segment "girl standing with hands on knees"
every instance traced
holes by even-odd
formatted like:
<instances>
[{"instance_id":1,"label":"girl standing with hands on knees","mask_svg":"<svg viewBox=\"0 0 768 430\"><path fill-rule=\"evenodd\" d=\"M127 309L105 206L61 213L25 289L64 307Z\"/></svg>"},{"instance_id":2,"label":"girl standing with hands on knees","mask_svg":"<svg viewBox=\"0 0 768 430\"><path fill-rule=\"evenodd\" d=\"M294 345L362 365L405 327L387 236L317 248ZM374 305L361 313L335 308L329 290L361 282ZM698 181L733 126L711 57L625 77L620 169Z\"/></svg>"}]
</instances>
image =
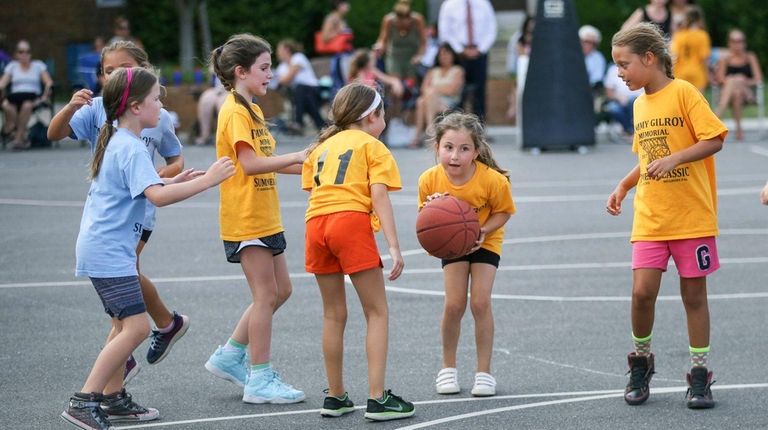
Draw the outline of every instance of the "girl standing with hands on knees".
<instances>
[{"instance_id":1,"label":"girl standing with hands on knees","mask_svg":"<svg viewBox=\"0 0 768 430\"><path fill-rule=\"evenodd\" d=\"M309 148L309 154L302 169L302 188L311 192L306 217L305 265L308 272L315 274L323 302L323 351L329 387L321 412L322 416L337 417L354 411L354 406L345 389L343 379L343 340L347 314L344 275L349 275L360 300L367 323L366 350L368 361L369 392L365 418L380 421L411 417L415 412L413 404L385 389L385 377L388 342L388 310L381 262L373 232L379 223L383 230L393 263L388 279L395 280L401 274L404 264L399 245L391 202L388 193L401 188L399 170L391 153L378 138L386 126L382 98L377 91L361 83L352 83L342 88L335 97L331 109L332 123L320 133L318 142Z\"/></svg>"},{"instance_id":2,"label":"girl standing with hands on knees","mask_svg":"<svg viewBox=\"0 0 768 430\"><path fill-rule=\"evenodd\" d=\"M708 370L708 357L710 349L710 324L707 296L706 276L719 268L715 237L718 233L716 183L714 154L721 149L728 130L712 111L703 95L691 84L672 75L672 61L663 35L655 25L642 23L613 35L612 55L620 77L633 90L644 89L644 94L637 98L634 105L634 135L632 151L638 154L638 163L620 182L605 204L608 214L620 215L622 202L630 189L637 187L634 199L634 217L631 237L633 279L631 313L632 339L636 350L628 355L630 379L626 387L624 398L629 405L640 405L649 398L649 383L654 372L655 356L650 351L656 299L659 292L662 274L667 268L669 258L673 257L680 277L680 290L687 318L691 372L687 375L689 387L686 397L687 407L694 409L714 407L711 389L712 372Z\"/></svg>"},{"instance_id":3,"label":"girl standing with hands on knees","mask_svg":"<svg viewBox=\"0 0 768 430\"><path fill-rule=\"evenodd\" d=\"M147 199L157 206L165 206L188 198L218 184L235 173L231 159L223 157L213 163L206 173L188 169L169 179L160 179L140 137L142 129L156 127L160 113L160 88L156 76L147 70L138 68L118 69L107 82L104 89L105 123L101 129L91 164L91 185L84 208L76 248L76 275L89 277L103 304L106 313L112 318L113 334L97 358L83 387L71 397L69 405L61 415L64 420L82 429L112 429L110 420L132 419L138 421L154 420L160 416L158 410L136 405L124 389L113 393L108 387L122 387L124 364L131 353L149 334L150 330L136 266L136 244L140 237ZM130 404L133 410L112 414L111 403ZM116 119L119 125L116 131L112 124Z\"/></svg>"},{"instance_id":4,"label":"girl standing with hands on knees","mask_svg":"<svg viewBox=\"0 0 768 430\"><path fill-rule=\"evenodd\" d=\"M433 142L435 148L438 164L424 172L419 179L419 209L438 196L448 194L465 201L477 212L481 227L476 246L465 256L450 260L442 260L445 292L445 305L441 327L443 348L442 367L436 379L436 391L440 394L454 394L460 392L457 367L457 351L462 319L467 303L467 294L470 293L470 306L475 322L477 365L473 387L470 393L475 396L492 396L496 394L496 380L491 374L491 361L494 333L491 293L502 250L505 224L516 210L512 197L508 172L497 165L488 144L482 123L476 115L456 112L439 119L435 124Z\"/></svg>"},{"instance_id":5,"label":"girl standing with hands on knees","mask_svg":"<svg viewBox=\"0 0 768 430\"><path fill-rule=\"evenodd\" d=\"M235 176L222 184L220 196L220 229L227 261L240 264L246 277L253 301L243 313L228 341L214 352L205 365L206 369L215 375L244 388L243 401L249 403L296 403L305 399L304 393L285 383L270 362L271 352L272 316L288 298L292 291L285 255L286 244L281 217L276 183L277 173L299 174L307 151L279 155L275 154L275 141L268 129L261 108L250 101L255 97L265 95L272 76L271 47L264 39L248 34L237 34L212 52L210 61L220 81L230 92L219 112L216 139L217 156L227 156L235 160ZM250 363L246 363L246 349L250 354Z\"/></svg>"},{"instance_id":6,"label":"girl standing with hands on knees","mask_svg":"<svg viewBox=\"0 0 768 430\"><path fill-rule=\"evenodd\" d=\"M153 282L141 272L140 257L155 227L156 215L156 208L151 202L147 202L145 218L141 224L141 235L136 247L138 276L147 311L157 327L151 334L152 339L146 357L148 363L157 364L166 357L175 343L186 333L190 323L189 318L176 312L170 312L161 299ZM74 139L85 140L89 143L92 154L96 150L100 127L104 124L107 118L103 97L93 97L93 93L88 89L82 89L73 94L71 101L52 118L48 131L48 139L59 140L68 136ZM166 110L161 108L159 121L154 126L140 130L139 136L145 144L150 160L154 162L156 151L165 161L165 166L158 168L157 173L162 178L172 178L181 172L184 166L184 160L181 151L181 144L175 133L172 118ZM107 79L117 69L123 67L141 67L147 69L152 68L145 51L129 41L118 41L104 48L101 53L101 62L102 78ZM131 355L126 363L124 379L124 385L139 371L139 364Z\"/></svg>"}]
</instances>

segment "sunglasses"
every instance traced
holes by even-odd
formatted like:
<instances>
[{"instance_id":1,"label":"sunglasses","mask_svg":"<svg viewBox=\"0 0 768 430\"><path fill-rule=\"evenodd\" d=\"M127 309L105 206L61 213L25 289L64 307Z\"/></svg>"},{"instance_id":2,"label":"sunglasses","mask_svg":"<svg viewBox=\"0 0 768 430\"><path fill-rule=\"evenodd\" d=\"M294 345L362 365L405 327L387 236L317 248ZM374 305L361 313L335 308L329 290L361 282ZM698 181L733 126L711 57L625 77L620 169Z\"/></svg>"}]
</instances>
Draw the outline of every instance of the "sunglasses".
<instances>
[{"instance_id":1,"label":"sunglasses","mask_svg":"<svg viewBox=\"0 0 768 430\"><path fill-rule=\"evenodd\" d=\"M30 50L17 50L16 52L19 54L26 54L30 53Z\"/></svg>"}]
</instances>

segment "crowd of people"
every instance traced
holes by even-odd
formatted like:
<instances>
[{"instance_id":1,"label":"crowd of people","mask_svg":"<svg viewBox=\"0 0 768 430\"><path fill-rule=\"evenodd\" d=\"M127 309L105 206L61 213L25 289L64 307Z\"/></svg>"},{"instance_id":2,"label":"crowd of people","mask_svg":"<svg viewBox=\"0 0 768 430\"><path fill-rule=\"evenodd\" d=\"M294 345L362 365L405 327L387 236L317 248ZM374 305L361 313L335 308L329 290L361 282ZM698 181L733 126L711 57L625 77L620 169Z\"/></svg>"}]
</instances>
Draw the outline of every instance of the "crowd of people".
<instances>
[{"instance_id":1,"label":"crowd of people","mask_svg":"<svg viewBox=\"0 0 768 430\"><path fill-rule=\"evenodd\" d=\"M349 275L365 315L369 389L364 418L380 421L412 417L415 405L387 388L388 306L383 282L397 280L404 268L390 195L403 187L395 157L382 140L390 109L399 110L410 79L422 79L415 107L416 134L411 146L429 145L438 160L418 177L419 209L447 193L468 202L479 216L480 234L470 252L458 258L441 260L446 298L441 322L442 362L434 384L437 394L460 393L457 351L462 318L468 303L474 319L477 360L471 395L495 396L497 383L491 365L494 323L490 297L502 253L505 225L515 212L508 171L495 160L484 123L488 52L497 34L493 10L488 0L446 0L440 10L435 64L422 76L418 74L429 46L422 17L411 11L409 0L399 0L382 22L380 38L372 49L351 50L345 18L350 4L338 1L317 37L329 46L341 35L337 67L349 69L332 99L327 120L321 116L318 79L301 47L290 38L277 42L275 52L268 40L249 34L234 34L210 53L209 64L218 82L205 97L205 116L216 116L216 127L201 128L201 145L213 140L217 158L205 172L186 168L171 115L162 107L160 83L142 46L124 33L101 50L98 69L103 88L101 96L89 88L79 89L52 119L47 134L52 140L69 136L90 143L90 184L76 243L76 276L89 277L110 319L108 338L81 388L73 394L61 418L83 429L108 429L114 421L148 421L160 418L159 410L139 405L124 388L137 370L136 349L148 335L152 338L145 361L159 364L189 328L189 316L169 310L140 264L140 257L151 236L158 207L174 204L218 185L220 193L219 228L226 262L241 265L252 298L231 331L203 365L210 373L239 387L244 402L289 404L305 401L305 393L282 379L272 349L273 315L289 301L292 291L285 252L287 246L277 190L278 174L301 175L301 188L308 192L304 254L306 271L314 275L323 301L322 347L328 388L320 414L336 418L356 410L343 382L344 334L347 316L344 276ZM680 276L681 296L688 319L690 373L686 404L691 409L713 408L709 313L706 296L707 276L718 269L716 191L713 155L722 149L728 130L718 116L731 105L735 115L750 98L749 87L763 81L757 57L745 49L745 34L737 29L729 33L728 52L720 57L713 76L723 85L716 112L709 108L702 92L710 75L705 69L710 48L700 8L687 5L682 13L654 0L637 10L611 40L611 67L597 50L603 35L592 25L578 31L591 90L605 94L605 108L631 138L638 160L607 199L605 210L616 217L629 190L636 188L632 241L632 352L626 357L631 371L623 399L632 406L646 402L656 359L651 350L655 301L670 257L674 259ZM24 147L21 117L37 102L50 96L52 82L43 63L31 60L29 42L20 41L0 83L11 83L3 133L15 136L14 146ZM276 140L257 101L274 80L291 90L296 124L309 115L318 131L317 140L301 151L278 154ZM530 54L535 21L529 18L512 41L518 61ZM382 229L392 266L386 274L373 234ZM454 111L467 96L475 113ZM669 50L665 31L673 33ZM165 163L155 166L156 152ZM273 53L281 63L273 70ZM761 198L768 204L768 185ZM686 121L653 121L661 117Z\"/></svg>"}]
</instances>

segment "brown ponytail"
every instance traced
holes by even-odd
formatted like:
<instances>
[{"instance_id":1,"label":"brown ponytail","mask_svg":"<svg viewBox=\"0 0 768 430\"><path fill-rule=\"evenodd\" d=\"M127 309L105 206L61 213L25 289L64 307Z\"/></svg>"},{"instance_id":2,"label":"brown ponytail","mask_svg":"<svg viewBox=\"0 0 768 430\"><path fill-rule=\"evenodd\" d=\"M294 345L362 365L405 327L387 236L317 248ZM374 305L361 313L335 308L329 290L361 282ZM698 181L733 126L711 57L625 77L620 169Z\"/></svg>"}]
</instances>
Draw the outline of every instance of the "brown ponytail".
<instances>
[{"instance_id":1,"label":"brown ponytail","mask_svg":"<svg viewBox=\"0 0 768 430\"><path fill-rule=\"evenodd\" d=\"M347 129L353 124L357 123L362 120L358 118L369 108L376 98L376 90L366 85L359 83L351 83L340 89L333 100L329 114L331 120L331 124L324 128L320 133L317 141L310 145L308 149L311 153L319 144L336 134ZM383 107L383 100L373 111L379 116Z\"/></svg>"}]
</instances>

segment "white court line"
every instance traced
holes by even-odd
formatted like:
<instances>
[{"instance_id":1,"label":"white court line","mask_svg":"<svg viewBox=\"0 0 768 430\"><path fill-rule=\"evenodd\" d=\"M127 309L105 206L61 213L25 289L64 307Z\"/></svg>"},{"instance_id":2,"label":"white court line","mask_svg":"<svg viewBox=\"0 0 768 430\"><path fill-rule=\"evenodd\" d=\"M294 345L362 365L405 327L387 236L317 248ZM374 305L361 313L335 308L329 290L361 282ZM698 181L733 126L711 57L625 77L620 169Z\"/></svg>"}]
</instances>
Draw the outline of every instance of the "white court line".
<instances>
[{"instance_id":1,"label":"white court line","mask_svg":"<svg viewBox=\"0 0 768 430\"><path fill-rule=\"evenodd\" d=\"M414 402L415 405L424 405L472 402L482 402L521 399L529 399L566 396L572 398L550 401L519 405L482 411L470 414L464 414L440 419L445 421L433 421L416 424L416 426L424 427L446 422L454 421L473 416L504 412L510 410L526 409L536 407L623 396L624 390L594 390L586 391L541 393L515 395L509 395L479 398L475 397L445 399L421 401ZM162 422L118 427L118 429L133 429L194 424L214 422L240 420L257 418L307 414L313 413L320 414L320 409L301 410L230 416L215 417L187 420ZM751 384L714 385L712 390L756 389L768 388L768 383L755 383ZM649 391L653 394L661 394L683 392L687 390L687 386L669 387L653 388ZM365 406L358 406L354 409L363 409ZM409 426L402 429L420 428Z\"/></svg>"},{"instance_id":2,"label":"white court line","mask_svg":"<svg viewBox=\"0 0 768 430\"><path fill-rule=\"evenodd\" d=\"M398 428L397 430L412 430L429 427L437 425L469 418L506 412L555 405L605 399L623 396L623 391L606 394L602 394L532 403L491 409L446 417L439 419ZM760 383L756 384L744 384L713 386L712 390L729 390L757 388L768 388L768 383ZM685 391L688 387L664 387L666 388L651 389L651 393L656 394L665 394Z\"/></svg>"},{"instance_id":3,"label":"white court line","mask_svg":"<svg viewBox=\"0 0 768 430\"><path fill-rule=\"evenodd\" d=\"M515 203L552 203L605 201L608 194L582 194L526 196L515 196ZM41 207L60 207L83 208L85 201L78 201L46 200L32 199L0 198L0 205L32 206ZM741 187L737 188L722 188L718 190L718 196L730 196L747 195L760 192L762 187ZM215 209L219 207L219 202L198 202L190 201L177 203L164 209L204 208ZM416 207L417 196L401 196L391 198L393 206L411 206ZM308 205L306 200L287 200L279 202L282 208L304 208Z\"/></svg>"},{"instance_id":4,"label":"white court line","mask_svg":"<svg viewBox=\"0 0 768 430\"><path fill-rule=\"evenodd\" d=\"M752 144L749 149L751 153L752 152L756 154L764 156L768 156L768 149L763 148L759 146Z\"/></svg>"}]
</instances>

